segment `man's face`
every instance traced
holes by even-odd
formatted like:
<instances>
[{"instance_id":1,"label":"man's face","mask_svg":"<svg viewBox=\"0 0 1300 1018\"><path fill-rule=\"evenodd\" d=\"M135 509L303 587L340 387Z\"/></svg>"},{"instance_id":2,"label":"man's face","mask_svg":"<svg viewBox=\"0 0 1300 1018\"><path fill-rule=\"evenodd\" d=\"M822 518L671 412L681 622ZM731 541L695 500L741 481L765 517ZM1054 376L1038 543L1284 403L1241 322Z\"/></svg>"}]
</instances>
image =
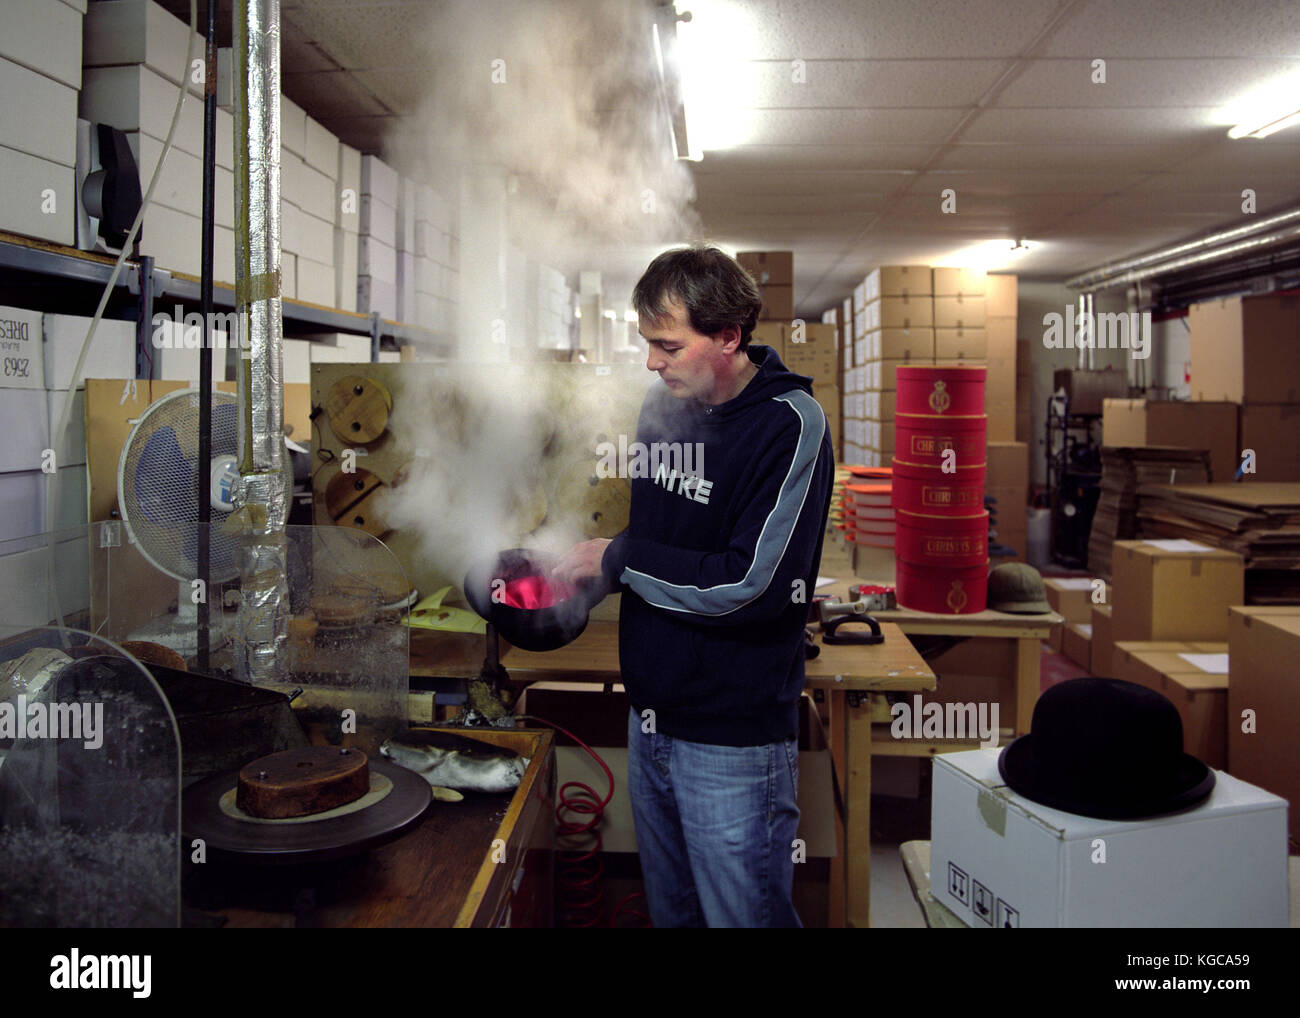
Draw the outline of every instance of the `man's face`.
<instances>
[{"instance_id":1,"label":"man's face","mask_svg":"<svg viewBox=\"0 0 1300 1018\"><path fill-rule=\"evenodd\" d=\"M648 341L649 350L646 365L649 370L656 372L667 385L671 394L680 399L694 398L707 404L712 404L727 363L726 334L714 339L692 329L686 308L673 298L666 302L670 317L655 321L642 316L638 318L640 334Z\"/></svg>"}]
</instances>

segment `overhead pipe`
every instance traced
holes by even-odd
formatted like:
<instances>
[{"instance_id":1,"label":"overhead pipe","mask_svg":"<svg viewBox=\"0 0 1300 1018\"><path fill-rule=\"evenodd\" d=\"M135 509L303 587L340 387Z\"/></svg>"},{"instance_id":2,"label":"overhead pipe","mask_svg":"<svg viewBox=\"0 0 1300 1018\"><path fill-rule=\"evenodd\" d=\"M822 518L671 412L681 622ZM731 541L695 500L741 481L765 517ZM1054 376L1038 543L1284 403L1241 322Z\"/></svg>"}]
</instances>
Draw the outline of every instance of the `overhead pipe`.
<instances>
[{"instance_id":1,"label":"overhead pipe","mask_svg":"<svg viewBox=\"0 0 1300 1018\"><path fill-rule=\"evenodd\" d=\"M238 380L239 482L234 493L236 523L241 532L239 560L241 585L234 658L235 677L254 683L276 679L287 639L288 607L286 537L288 498L284 475L281 268L280 241L280 0L240 0L236 7L234 30L235 138L236 305L241 328Z\"/></svg>"},{"instance_id":2,"label":"overhead pipe","mask_svg":"<svg viewBox=\"0 0 1300 1018\"><path fill-rule=\"evenodd\" d=\"M1156 275L1230 256L1241 251L1247 251L1296 236L1300 230L1300 209L1294 209L1184 243L1102 266L1067 280L1065 286L1080 290L1108 289L1151 278ZM1266 236L1254 236L1271 230Z\"/></svg>"}]
</instances>

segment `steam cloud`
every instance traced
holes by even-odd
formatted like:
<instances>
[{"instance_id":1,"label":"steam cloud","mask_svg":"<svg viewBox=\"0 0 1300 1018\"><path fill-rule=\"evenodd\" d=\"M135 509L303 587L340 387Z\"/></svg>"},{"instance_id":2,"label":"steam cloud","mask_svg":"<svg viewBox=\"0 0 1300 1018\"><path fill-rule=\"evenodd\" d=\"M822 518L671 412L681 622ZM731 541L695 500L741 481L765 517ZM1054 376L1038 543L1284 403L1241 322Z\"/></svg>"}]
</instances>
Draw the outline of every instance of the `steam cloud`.
<instances>
[{"instance_id":1,"label":"steam cloud","mask_svg":"<svg viewBox=\"0 0 1300 1018\"><path fill-rule=\"evenodd\" d=\"M488 178L502 181L501 215L485 222L460 214L462 259L476 230L488 241L475 249L502 252L507 243L565 274L574 285L578 269L607 270L607 254L639 251L648 259L657 250L698 236L692 177L675 158L659 96L650 25L652 6L645 2L572 0L553 2L457 2L431 5L424 30L425 89L406 128L384 146L392 161L407 175L430 182L452 200ZM642 369L615 372L581 399L563 396L543 381L547 372L448 365L446 387L426 394L407 386L391 425L404 447L420 451L405 478L391 490L383 509L392 527L419 533L422 552L445 577L459 581L470 565L520 543L558 553L586 538L580 522L557 501L555 480L580 460L596 467L595 438L606 426L621 420L631 439L641 398L653 378ZM496 265L474 271L461 262L461 320L489 321L505 307L504 286L520 285ZM549 487L546 524L522 542L538 490ZM466 360L479 361L478 337L463 337ZM481 360L498 359L501 349L483 344ZM615 282L630 291L631 278Z\"/></svg>"}]
</instances>

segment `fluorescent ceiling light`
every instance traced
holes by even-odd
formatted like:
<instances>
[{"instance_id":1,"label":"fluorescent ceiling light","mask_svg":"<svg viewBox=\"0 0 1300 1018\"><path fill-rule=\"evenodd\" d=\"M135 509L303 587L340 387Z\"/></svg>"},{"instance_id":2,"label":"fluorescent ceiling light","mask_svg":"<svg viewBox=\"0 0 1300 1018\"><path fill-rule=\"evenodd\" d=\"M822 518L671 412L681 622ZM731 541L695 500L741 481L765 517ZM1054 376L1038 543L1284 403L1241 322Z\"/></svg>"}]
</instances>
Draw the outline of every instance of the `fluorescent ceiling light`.
<instances>
[{"instance_id":1,"label":"fluorescent ceiling light","mask_svg":"<svg viewBox=\"0 0 1300 1018\"><path fill-rule=\"evenodd\" d=\"M937 267L958 267L982 269L986 271L995 271L1015 266L1032 245L1025 239L1000 238L972 244L929 260L931 264ZM1036 240L1032 246L1037 248L1041 246Z\"/></svg>"},{"instance_id":2,"label":"fluorescent ceiling light","mask_svg":"<svg viewBox=\"0 0 1300 1018\"><path fill-rule=\"evenodd\" d=\"M1279 131L1300 123L1300 108L1280 114L1268 114L1238 124L1228 131L1228 136L1233 139L1248 137L1263 139Z\"/></svg>"},{"instance_id":3,"label":"fluorescent ceiling light","mask_svg":"<svg viewBox=\"0 0 1300 1018\"><path fill-rule=\"evenodd\" d=\"M624 313L624 321L630 323L634 323L638 321L638 314L633 310L628 309Z\"/></svg>"}]
</instances>

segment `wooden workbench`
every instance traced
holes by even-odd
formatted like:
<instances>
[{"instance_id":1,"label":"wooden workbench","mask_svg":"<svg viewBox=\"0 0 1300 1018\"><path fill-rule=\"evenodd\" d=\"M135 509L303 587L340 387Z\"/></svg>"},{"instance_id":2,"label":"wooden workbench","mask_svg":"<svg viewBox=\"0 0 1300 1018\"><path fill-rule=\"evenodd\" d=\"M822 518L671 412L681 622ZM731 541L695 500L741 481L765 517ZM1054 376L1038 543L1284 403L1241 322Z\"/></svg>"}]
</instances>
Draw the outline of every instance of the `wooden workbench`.
<instances>
[{"instance_id":1,"label":"wooden workbench","mask_svg":"<svg viewBox=\"0 0 1300 1018\"><path fill-rule=\"evenodd\" d=\"M962 673L979 674L1007 675L1010 686L1008 699L1013 708L1008 729L1013 736L1028 732L1041 684L1041 641L1049 639L1053 626L1064 624L1064 617L1054 612L1038 615L1015 614L992 611L963 615L944 615L900 608L872 613L879 621L893 623L906 635L955 637L964 641L937 670L941 676L947 671ZM936 752L975 748L977 743L936 744ZM914 742L894 747L910 755L927 752L924 746ZM847 585L833 590L843 600L847 600Z\"/></svg>"},{"instance_id":2,"label":"wooden workbench","mask_svg":"<svg viewBox=\"0 0 1300 1018\"><path fill-rule=\"evenodd\" d=\"M837 855L832 863L830 887L830 926L870 926L870 813L872 724L869 692L933 690L936 676L894 624L882 624L885 642L879 646L822 645L819 656L806 663L806 686L825 690L829 717L829 738L834 768L845 815L837 820ZM559 649L540 654L512 648L501 658L513 681L523 683L550 681L613 683L620 681L616 622L593 622L577 640Z\"/></svg>"},{"instance_id":3,"label":"wooden workbench","mask_svg":"<svg viewBox=\"0 0 1300 1018\"><path fill-rule=\"evenodd\" d=\"M187 863L184 898L189 908L222 916L228 927L479 927L521 925L551 926L553 919L555 768L552 731L546 730L466 729L457 734L510 748L531 759L515 794L483 795L468 793L462 803L432 802L417 827L392 842L355 857L336 862L302 866L236 865L209 862L200 867Z\"/></svg>"}]
</instances>

